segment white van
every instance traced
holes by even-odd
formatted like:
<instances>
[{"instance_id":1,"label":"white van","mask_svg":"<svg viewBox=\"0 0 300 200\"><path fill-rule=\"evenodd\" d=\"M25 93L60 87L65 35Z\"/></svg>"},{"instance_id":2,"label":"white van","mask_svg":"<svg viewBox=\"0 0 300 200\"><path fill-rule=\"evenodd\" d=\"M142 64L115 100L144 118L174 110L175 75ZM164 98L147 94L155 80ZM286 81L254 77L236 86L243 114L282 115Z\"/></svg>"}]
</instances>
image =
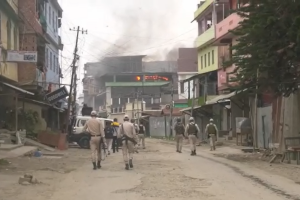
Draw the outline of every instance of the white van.
<instances>
[{"instance_id":1,"label":"white van","mask_svg":"<svg viewBox=\"0 0 300 200\"><path fill-rule=\"evenodd\" d=\"M69 135L69 142L75 142L82 148L89 149L90 147L89 143L90 139L89 133L85 132L83 132L83 128L88 119L92 118L89 116L77 116L73 124L73 130L71 135ZM97 118L102 124L104 128L107 121L113 122L113 120L105 118Z\"/></svg>"}]
</instances>

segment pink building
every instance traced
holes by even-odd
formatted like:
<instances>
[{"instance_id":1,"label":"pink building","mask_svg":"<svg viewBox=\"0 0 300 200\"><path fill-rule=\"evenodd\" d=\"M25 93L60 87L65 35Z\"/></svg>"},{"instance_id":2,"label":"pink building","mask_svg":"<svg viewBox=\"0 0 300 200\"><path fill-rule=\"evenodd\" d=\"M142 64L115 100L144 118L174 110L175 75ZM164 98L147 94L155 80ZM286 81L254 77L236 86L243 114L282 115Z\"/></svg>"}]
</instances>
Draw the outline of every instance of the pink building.
<instances>
[{"instance_id":1,"label":"pink building","mask_svg":"<svg viewBox=\"0 0 300 200\"><path fill-rule=\"evenodd\" d=\"M228 73L232 72L235 68L235 66L232 66L225 69L223 66L223 62L229 60L233 53L229 50L231 46L235 44L236 43L236 39L233 34L228 31L233 30L239 26L239 23L242 19L238 14L234 13L228 16L218 23L216 25L216 30L215 28L216 35L216 39L213 44L213 45L218 46L220 46L219 51L219 58L218 81L218 90L220 91L224 90L229 87L228 86L230 78L230 76L234 76L229 74ZM226 6L225 8L229 8L230 10L234 10L239 7L247 3L247 0L229 0L229 7ZM221 6L223 5L218 5Z\"/></svg>"}]
</instances>

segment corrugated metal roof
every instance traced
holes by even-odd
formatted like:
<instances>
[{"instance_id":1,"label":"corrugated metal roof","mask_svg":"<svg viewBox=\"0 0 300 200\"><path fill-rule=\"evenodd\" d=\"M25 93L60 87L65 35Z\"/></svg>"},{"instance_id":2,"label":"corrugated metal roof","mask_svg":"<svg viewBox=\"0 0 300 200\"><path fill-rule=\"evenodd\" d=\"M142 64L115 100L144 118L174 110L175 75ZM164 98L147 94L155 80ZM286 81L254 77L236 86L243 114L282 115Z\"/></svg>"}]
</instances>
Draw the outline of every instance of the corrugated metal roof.
<instances>
[{"instance_id":1,"label":"corrugated metal roof","mask_svg":"<svg viewBox=\"0 0 300 200\"><path fill-rule=\"evenodd\" d=\"M107 87L150 87L152 86L156 87L154 86L160 87L166 85L167 85L171 82L106 82L105 85Z\"/></svg>"},{"instance_id":2,"label":"corrugated metal roof","mask_svg":"<svg viewBox=\"0 0 300 200\"><path fill-rule=\"evenodd\" d=\"M8 87L17 91L25 94L34 95L34 93L28 91L14 85L12 85L8 83L3 82L1 83Z\"/></svg>"}]
</instances>

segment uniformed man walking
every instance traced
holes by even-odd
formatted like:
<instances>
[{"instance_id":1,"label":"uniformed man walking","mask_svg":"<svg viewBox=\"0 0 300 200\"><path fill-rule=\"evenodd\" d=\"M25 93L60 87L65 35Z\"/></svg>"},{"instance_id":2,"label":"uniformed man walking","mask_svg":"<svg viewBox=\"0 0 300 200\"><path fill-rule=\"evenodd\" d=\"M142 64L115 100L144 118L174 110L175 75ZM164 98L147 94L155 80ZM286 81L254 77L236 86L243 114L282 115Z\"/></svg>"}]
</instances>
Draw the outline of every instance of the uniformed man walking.
<instances>
[{"instance_id":1,"label":"uniformed man walking","mask_svg":"<svg viewBox=\"0 0 300 200\"><path fill-rule=\"evenodd\" d=\"M133 160L134 146L136 145L137 141L134 125L133 124L129 122L129 118L128 115L125 115L124 118L124 122L120 127L118 131L118 138L121 138L122 142L122 148L123 156L125 164L125 169L128 170L130 169L128 168L133 168Z\"/></svg>"},{"instance_id":2,"label":"uniformed man walking","mask_svg":"<svg viewBox=\"0 0 300 200\"><path fill-rule=\"evenodd\" d=\"M139 147L141 144L143 149L147 148L145 146L145 135L146 131L145 127L142 122L140 122L139 127L138 137L139 141Z\"/></svg>"},{"instance_id":3,"label":"uniformed man walking","mask_svg":"<svg viewBox=\"0 0 300 200\"><path fill-rule=\"evenodd\" d=\"M214 122L213 119L210 119L210 123L206 126L205 132L207 135L209 139L210 143L210 151L212 151L216 150L215 144L216 138L218 134L218 130L216 125L212 122Z\"/></svg>"},{"instance_id":4,"label":"uniformed man walking","mask_svg":"<svg viewBox=\"0 0 300 200\"><path fill-rule=\"evenodd\" d=\"M104 129L103 124L97 119L97 115L96 111L92 111L91 114L91 119L88 120L85 124L83 131L85 131L89 132L91 139L90 137L90 142L91 156L93 167L94 170L102 168L101 167L101 153L100 142L102 139L103 145L107 146L106 145L105 140Z\"/></svg>"},{"instance_id":5,"label":"uniformed man walking","mask_svg":"<svg viewBox=\"0 0 300 200\"><path fill-rule=\"evenodd\" d=\"M185 136L188 137L190 146L191 148L191 156L197 155L196 154L196 149L197 135L200 131L198 126L199 125L195 124L195 121L193 117L190 117L189 122L186 126L185 131Z\"/></svg>"},{"instance_id":6,"label":"uniformed man walking","mask_svg":"<svg viewBox=\"0 0 300 200\"><path fill-rule=\"evenodd\" d=\"M137 140L138 141L139 140L138 136L139 130L138 124L135 123L135 119L132 119L130 120L131 122L134 126L136 134ZM138 150L138 145L137 143L134 147L134 151L135 153L139 153Z\"/></svg>"},{"instance_id":7,"label":"uniformed man walking","mask_svg":"<svg viewBox=\"0 0 300 200\"><path fill-rule=\"evenodd\" d=\"M110 121L108 121L107 120L106 125L104 129L105 138L107 145L108 156L109 155L110 155L111 150L112 148L113 140L114 132L114 128L112 126Z\"/></svg>"},{"instance_id":8,"label":"uniformed man walking","mask_svg":"<svg viewBox=\"0 0 300 200\"><path fill-rule=\"evenodd\" d=\"M177 122L174 128L175 133L176 135L175 134L176 146L176 152L181 153L182 153L182 145L185 132L185 128L183 124L182 123L180 118L177 118Z\"/></svg>"}]
</instances>

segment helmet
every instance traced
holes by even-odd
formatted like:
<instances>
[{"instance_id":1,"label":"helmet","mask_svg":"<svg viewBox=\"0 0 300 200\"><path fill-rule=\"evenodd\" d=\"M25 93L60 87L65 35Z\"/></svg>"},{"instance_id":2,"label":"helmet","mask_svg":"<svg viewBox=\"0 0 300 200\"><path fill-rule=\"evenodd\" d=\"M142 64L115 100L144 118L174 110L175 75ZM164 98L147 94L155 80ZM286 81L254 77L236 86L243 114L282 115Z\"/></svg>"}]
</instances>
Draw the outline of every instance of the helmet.
<instances>
[{"instance_id":1,"label":"helmet","mask_svg":"<svg viewBox=\"0 0 300 200\"><path fill-rule=\"evenodd\" d=\"M135 123L135 119L131 119L131 121L130 119L131 123Z\"/></svg>"},{"instance_id":2,"label":"helmet","mask_svg":"<svg viewBox=\"0 0 300 200\"><path fill-rule=\"evenodd\" d=\"M97 112L96 111L92 111L91 114L91 116L97 116Z\"/></svg>"},{"instance_id":3,"label":"helmet","mask_svg":"<svg viewBox=\"0 0 300 200\"><path fill-rule=\"evenodd\" d=\"M129 116L127 115L125 115L124 118L125 121L128 121L129 120Z\"/></svg>"},{"instance_id":4,"label":"helmet","mask_svg":"<svg viewBox=\"0 0 300 200\"><path fill-rule=\"evenodd\" d=\"M181 122L181 118L177 118L177 122Z\"/></svg>"},{"instance_id":5,"label":"helmet","mask_svg":"<svg viewBox=\"0 0 300 200\"><path fill-rule=\"evenodd\" d=\"M191 117L190 116L189 121L194 121L194 119L195 118Z\"/></svg>"},{"instance_id":6,"label":"helmet","mask_svg":"<svg viewBox=\"0 0 300 200\"><path fill-rule=\"evenodd\" d=\"M214 120L212 118L208 121L213 122Z\"/></svg>"}]
</instances>

